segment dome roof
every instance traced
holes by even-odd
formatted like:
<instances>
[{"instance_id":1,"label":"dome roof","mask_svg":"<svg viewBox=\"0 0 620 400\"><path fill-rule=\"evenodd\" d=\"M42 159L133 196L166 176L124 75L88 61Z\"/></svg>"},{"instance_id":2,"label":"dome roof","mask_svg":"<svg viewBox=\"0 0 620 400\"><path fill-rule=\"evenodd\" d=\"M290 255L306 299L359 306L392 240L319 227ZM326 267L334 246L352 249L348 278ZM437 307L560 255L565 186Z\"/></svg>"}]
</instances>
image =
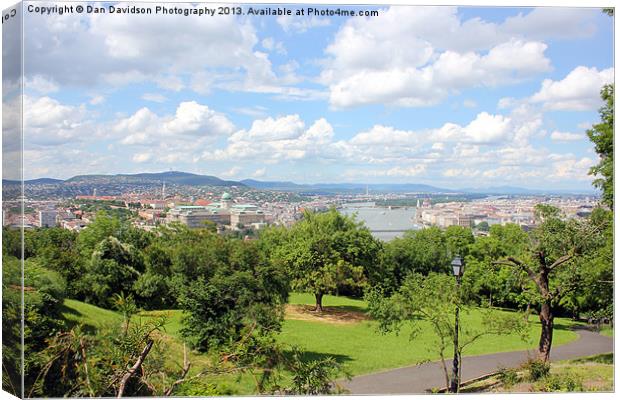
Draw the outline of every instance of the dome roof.
<instances>
[{"instance_id":1,"label":"dome roof","mask_svg":"<svg viewBox=\"0 0 620 400\"><path fill-rule=\"evenodd\" d=\"M224 200L231 200L232 198L232 196L228 193L226 192L222 194L221 199Z\"/></svg>"}]
</instances>

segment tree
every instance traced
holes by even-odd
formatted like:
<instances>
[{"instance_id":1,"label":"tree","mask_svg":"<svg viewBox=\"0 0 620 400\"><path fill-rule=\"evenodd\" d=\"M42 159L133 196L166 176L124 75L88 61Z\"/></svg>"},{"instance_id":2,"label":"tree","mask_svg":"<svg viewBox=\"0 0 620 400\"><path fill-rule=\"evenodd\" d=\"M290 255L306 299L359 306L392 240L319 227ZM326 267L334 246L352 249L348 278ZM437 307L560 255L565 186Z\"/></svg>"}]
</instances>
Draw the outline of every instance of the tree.
<instances>
[{"instance_id":1,"label":"tree","mask_svg":"<svg viewBox=\"0 0 620 400\"><path fill-rule=\"evenodd\" d=\"M408 276L396 293L387 298L377 290L369 291L366 296L369 306L369 314L379 322L379 329L382 333L393 332L399 332L406 321L410 324L406 325L411 328L410 339L414 341L417 335L424 327L423 322L429 323L435 335L434 350L438 351L442 364L446 386L450 384L450 373L446 364L446 356L453 343L455 328L455 310L457 306L466 313L469 308L462 300L454 277L446 274L432 273L427 276L415 273ZM522 319L515 315L504 314L488 309L483 314L482 325L480 329L471 328L462 323L458 324L459 340L456 352L460 366L463 352L466 348L483 337L489 335L505 335L516 332L523 334L525 325Z\"/></svg>"},{"instance_id":2,"label":"tree","mask_svg":"<svg viewBox=\"0 0 620 400\"><path fill-rule=\"evenodd\" d=\"M574 279L576 259L590 250L596 243L606 223L601 221L593 225L592 221L582 222L574 220L565 221L559 218L559 211L550 206L536 207L543 221L533 232L530 238L529 249L519 256L512 255L495 263L509 265L526 274L538 291L539 317L541 324L541 332L538 349L539 357L543 362L548 362L552 344L554 321L553 307L569 292L575 289L578 282ZM574 277L567 277L565 273L569 273Z\"/></svg>"},{"instance_id":3,"label":"tree","mask_svg":"<svg viewBox=\"0 0 620 400\"><path fill-rule=\"evenodd\" d=\"M402 238L396 238L385 244L382 259L383 269L387 271L391 282L384 287L390 291L395 290L401 285L406 276L413 272L427 275L432 272L448 272L450 262L445 234L440 228L434 227L429 228L417 231L407 231Z\"/></svg>"},{"instance_id":4,"label":"tree","mask_svg":"<svg viewBox=\"0 0 620 400\"><path fill-rule=\"evenodd\" d=\"M225 262L214 263L213 268L208 274L200 275L188 282L179 291L178 303L185 312L184 323L181 333L195 349L207 351L232 345L240 340L248 330L254 335L264 335L279 331L283 319L284 305L288 296L288 285L285 273L267 261L262 255L254 243L237 240L230 240L225 248L228 253Z\"/></svg>"},{"instance_id":5,"label":"tree","mask_svg":"<svg viewBox=\"0 0 620 400\"><path fill-rule=\"evenodd\" d=\"M592 126L586 133L595 146L595 150L601 158L599 164L591 168L590 175L600 176L592 183L603 191L603 202L612 209L614 192L613 185L613 168L614 163L613 146L614 134L614 84L606 84L601 90L601 97L605 104L599 110L601 122Z\"/></svg>"},{"instance_id":6,"label":"tree","mask_svg":"<svg viewBox=\"0 0 620 400\"><path fill-rule=\"evenodd\" d=\"M283 245L277 248L272 258L272 262L284 265L289 273L292 289L315 294L316 305L315 310L321 313L323 295L331 293L342 293L359 294L364 286L377 263L380 245L372 236L368 229L351 217L342 215L333 208L325 213L306 212L303 219L292 227Z\"/></svg>"},{"instance_id":7,"label":"tree","mask_svg":"<svg viewBox=\"0 0 620 400\"><path fill-rule=\"evenodd\" d=\"M144 269L140 253L132 246L122 243L116 237L108 237L100 242L95 248L86 268L86 273L82 280L82 290L87 301L100 306L108 306L112 295L123 292L130 293L134 283Z\"/></svg>"}]
</instances>

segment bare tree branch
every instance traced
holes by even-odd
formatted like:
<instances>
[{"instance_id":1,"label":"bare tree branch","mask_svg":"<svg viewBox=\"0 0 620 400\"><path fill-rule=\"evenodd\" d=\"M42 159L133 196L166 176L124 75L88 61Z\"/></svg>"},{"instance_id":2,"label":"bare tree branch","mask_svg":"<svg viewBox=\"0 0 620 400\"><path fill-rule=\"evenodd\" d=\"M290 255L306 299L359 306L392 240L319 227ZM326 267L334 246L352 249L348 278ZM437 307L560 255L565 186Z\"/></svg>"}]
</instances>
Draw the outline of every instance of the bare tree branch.
<instances>
[{"instance_id":1,"label":"bare tree branch","mask_svg":"<svg viewBox=\"0 0 620 400\"><path fill-rule=\"evenodd\" d=\"M572 252L559 258L549 266L549 270L552 270L557 267L571 260L574 256L574 255Z\"/></svg>"},{"instance_id":2,"label":"bare tree branch","mask_svg":"<svg viewBox=\"0 0 620 400\"><path fill-rule=\"evenodd\" d=\"M187 357L187 352L186 345L185 342L183 346L184 356L184 364L180 378L174 382L172 384L164 393L164 396L169 396L171 395L174 388L179 384L183 382L184 382L191 365Z\"/></svg>"},{"instance_id":3,"label":"bare tree branch","mask_svg":"<svg viewBox=\"0 0 620 400\"><path fill-rule=\"evenodd\" d=\"M122 398L126 385L128 381L141 366L151 349L154 343L153 339L149 339L145 347L142 351L135 363L123 376L120 382L119 389L118 388L117 398Z\"/></svg>"},{"instance_id":4,"label":"bare tree branch","mask_svg":"<svg viewBox=\"0 0 620 400\"><path fill-rule=\"evenodd\" d=\"M509 257L505 260L500 260L493 262L493 264L500 265L516 266L525 271L531 279L535 282L537 281L537 277L535 272L526 264L520 260L513 257Z\"/></svg>"}]
</instances>

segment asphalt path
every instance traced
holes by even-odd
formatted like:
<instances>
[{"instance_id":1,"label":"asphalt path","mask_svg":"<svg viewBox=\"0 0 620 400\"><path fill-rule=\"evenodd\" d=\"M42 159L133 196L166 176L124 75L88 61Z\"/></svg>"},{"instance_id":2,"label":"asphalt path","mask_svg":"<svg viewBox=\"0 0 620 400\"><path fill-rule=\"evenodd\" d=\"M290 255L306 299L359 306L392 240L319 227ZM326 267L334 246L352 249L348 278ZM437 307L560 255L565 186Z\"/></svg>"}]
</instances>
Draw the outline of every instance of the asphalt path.
<instances>
[{"instance_id":1,"label":"asphalt path","mask_svg":"<svg viewBox=\"0 0 620 400\"><path fill-rule=\"evenodd\" d=\"M442 388L446 386L444 373L440 362L433 362L424 364L400 368L372 374L357 376L348 381L338 382L352 394L360 395L413 394L425 393L434 388ZM462 357L462 381L464 382L496 371L500 368L516 368L537 354L535 350L523 350L519 351L496 353L484 355ZM613 352L613 339L585 329L581 328L574 331L580 336L577 340L564 345L552 347L551 360L555 361ZM446 361L447 366L451 371L452 359Z\"/></svg>"}]
</instances>

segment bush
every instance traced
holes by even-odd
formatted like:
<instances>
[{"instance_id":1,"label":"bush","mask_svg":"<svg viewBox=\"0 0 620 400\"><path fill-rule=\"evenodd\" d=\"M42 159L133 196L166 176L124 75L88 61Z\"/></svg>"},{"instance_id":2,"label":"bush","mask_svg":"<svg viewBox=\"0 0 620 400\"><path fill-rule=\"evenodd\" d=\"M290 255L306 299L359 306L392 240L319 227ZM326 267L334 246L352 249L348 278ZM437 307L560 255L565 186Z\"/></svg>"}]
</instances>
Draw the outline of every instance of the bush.
<instances>
[{"instance_id":1,"label":"bush","mask_svg":"<svg viewBox=\"0 0 620 400\"><path fill-rule=\"evenodd\" d=\"M581 379L574 374L565 373L563 374L552 374L547 377L537 389L541 391L548 392L580 392L584 391L583 383Z\"/></svg>"},{"instance_id":2,"label":"bush","mask_svg":"<svg viewBox=\"0 0 620 400\"><path fill-rule=\"evenodd\" d=\"M538 381L548 376L550 369L550 365L540 360L529 360L526 365L526 369L529 371L529 377L531 381Z\"/></svg>"},{"instance_id":3,"label":"bush","mask_svg":"<svg viewBox=\"0 0 620 400\"><path fill-rule=\"evenodd\" d=\"M518 375L516 370L514 369L501 368L499 371L499 379L502 384L505 388L508 388L518 383L519 383L520 379Z\"/></svg>"}]
</instances>

